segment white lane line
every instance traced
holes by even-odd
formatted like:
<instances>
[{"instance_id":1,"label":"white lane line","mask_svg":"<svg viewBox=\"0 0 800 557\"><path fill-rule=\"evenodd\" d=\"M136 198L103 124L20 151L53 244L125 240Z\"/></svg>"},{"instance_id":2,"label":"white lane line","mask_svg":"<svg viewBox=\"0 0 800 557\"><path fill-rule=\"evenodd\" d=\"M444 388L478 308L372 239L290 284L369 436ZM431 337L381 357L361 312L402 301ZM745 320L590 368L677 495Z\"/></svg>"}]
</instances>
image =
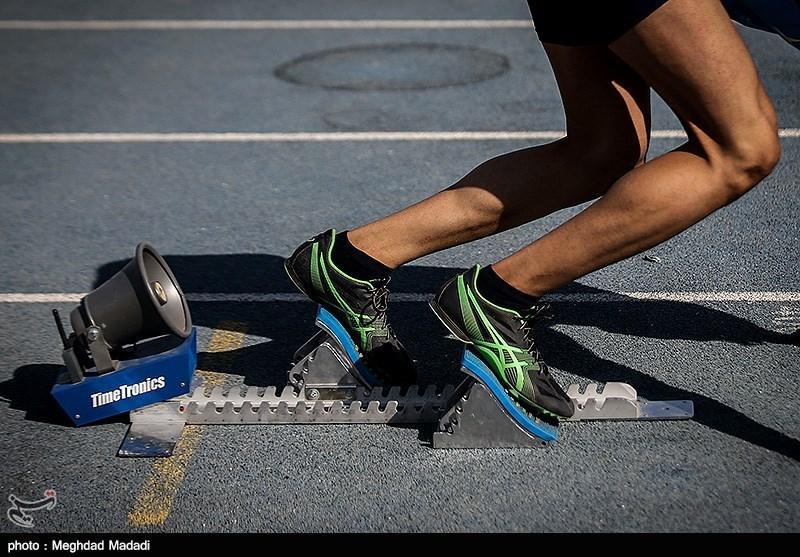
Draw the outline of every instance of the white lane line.
<instances>
[{"instance_id":1,"label":"white lane line","mask_svg":"<svg viewBox=\"0 0 800 557\"><path fill-rule=\"evenodd\" d=\"M84 294L76 293L2 293L0 296L0 303L55 303L78 302Z\"/></svg>"},{"instance_id":2,"label":"white lane line","mask_svg":"<svg viewBox=\"0 0 800 557\"><path fill-rule=\"evenodd\" d=\"M159 143L164 142L185 143L208 142L214 143L243 142L332 142L355 141L448 141L513 139L551 139L563 137L564 131L528 131L514 132L492 131L484 132L462 131L432 132L388 132L169 132L147 133L22 133L0 134L0 143Z\"/></svg>"},{"instance_id":3,"label":"white lane line","mask_svg":"<svg viewBox=\"0 0 800 557\"><path fill-rule=\"evenodd\" d=\"M153 20L0 20L0 30L29 30L48 31L71 30L100 31L133 30L315 30L363 29L533 29L532 21L528 19L505 19L433 20L403 19L347 20L320 19L315 20Z\"/></svg>"},{"instance_id":4,"label":"white lane line","mask_svg":"<svg viewBox=\"0 0 800 557\"><path fill-rule=\"evenodd\" d=\"M94 133L6 133L0 134L0 144L52 143L222 143L297 142L399 141L474 141L497 140L539 140L556 139L564 136L566 132L559 130L530 131L450 131L356 132L173 132L127 133L110 132ZM665 129L652 131L652 138L686 138L685 131L677 129ZM783 128L778 134L783 138L800 138L800 128Z\"/></svg>"},{"instance_id":5,"label":"white lane line","mask_svg":"<svg viewBox=\"0 0 800 557\"><path fill-rule=\"evenodd\" d=\"M546 301L588 303L609 302L665 301L701 302L800 302L800 292L784 291L740 291L718 292L646 292L634 291L614 293L575 293L553 294L546 296ZM304 302L308 299L300 293L187 293L187 300L194 302ZM78 302L84 294L78 293L0 293L0 303L55 303ZM391 300L407 302L420 302L429 300L433 295L429 293L396 293L391 296Z\"/></svg>"}]
</instances>

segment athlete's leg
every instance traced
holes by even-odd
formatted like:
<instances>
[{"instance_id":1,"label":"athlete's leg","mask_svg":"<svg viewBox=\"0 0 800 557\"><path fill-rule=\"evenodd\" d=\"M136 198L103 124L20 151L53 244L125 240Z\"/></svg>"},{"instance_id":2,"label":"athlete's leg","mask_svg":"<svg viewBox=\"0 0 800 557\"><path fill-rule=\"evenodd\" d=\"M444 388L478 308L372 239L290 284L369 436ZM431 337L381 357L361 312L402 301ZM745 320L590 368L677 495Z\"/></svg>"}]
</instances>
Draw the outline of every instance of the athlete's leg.
<instances>
[{"instance_id":1,"label":"athlete's leg","mask_svg":"<svg viewBox=\"0 0 800 557\"><path fill-rule=\"evenodd\" d=\"M659 244L747 192L772 170L781 155L775 113L759 79L751 57L718 0L671 0L611 45L609 49L627 63L661 95L682 121L690 139L681 147L640 166L623 176L592 206L532 244L493 266L495 271L508 283L529 294L540 295L590 272Z\"/></svg>"},{"instance_id":2,"label":"athlete's leg","mask_svg":"<svg viewBox=\"0 0 800 557\"><path fill-rule=\"evenodd\" d=\"M392 268L428 253L506 229L563 208L593 199L604 192L617 178L644 160L649 130L649 88L640 77L604 47L553 47L547 48L562 95L567 121L568 137L548 145L517 151L485 162L447 190L390 217L351 231L346 237L329 230L301 244L285 262L287 272L299 289L339 319L365 358L367 365L381 384L406 384L414 381L413 364L391 328L386 311L386 266Z\"/></svg>"},{"instance_id":3,"label":"athlete's leg","mask_svg":"<svg viewBox=\"0 0 800 557\"><path fill-rule=\"evenodd\" d=\"M348 236L353 245L392 268L427 254L514 227L567 207L591 200L602 194L623 174L643 162L648 145L649 127L649 88L640 77L604 47L568 47L551 45L546 48L561 94L566 116L568 136L550 144L518 150L486 161L449 188L421 202L365 226L351 230Z\"/></svg>"}]
</instances>

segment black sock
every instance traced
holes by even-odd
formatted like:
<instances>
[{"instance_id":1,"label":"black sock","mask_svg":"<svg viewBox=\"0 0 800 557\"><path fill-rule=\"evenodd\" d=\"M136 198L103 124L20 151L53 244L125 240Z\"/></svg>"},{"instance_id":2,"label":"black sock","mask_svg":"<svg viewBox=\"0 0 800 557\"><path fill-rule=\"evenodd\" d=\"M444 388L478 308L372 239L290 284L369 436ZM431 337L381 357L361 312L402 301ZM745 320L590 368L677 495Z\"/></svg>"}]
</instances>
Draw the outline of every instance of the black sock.
<instances>
[{"instance_id":1,"label":"black sock","mask_svg":"<svg viewBox=\"0 0 800 557\"><path fill-rule=\"evenodd\" d=\"M529 309L535 305L539 298L520 291L506 282L498 276L491 266L480 268L477 278L477 288L480 294L493 303L501 307L513 310L520 312Z\"/></svg>"},{"instance_id":2,"label":"black sock","mask_svg":"<svg viewBox=\"0 0 800 557\"><path fill-rule=\"evenodd\" d=\"M369 280L385 278L389 276L393 270L364 252L353 246L347 237L347 230L336 233L331 257L336 266L345 273L357 279L364 280Z\"/></svg>"}]
</instances>

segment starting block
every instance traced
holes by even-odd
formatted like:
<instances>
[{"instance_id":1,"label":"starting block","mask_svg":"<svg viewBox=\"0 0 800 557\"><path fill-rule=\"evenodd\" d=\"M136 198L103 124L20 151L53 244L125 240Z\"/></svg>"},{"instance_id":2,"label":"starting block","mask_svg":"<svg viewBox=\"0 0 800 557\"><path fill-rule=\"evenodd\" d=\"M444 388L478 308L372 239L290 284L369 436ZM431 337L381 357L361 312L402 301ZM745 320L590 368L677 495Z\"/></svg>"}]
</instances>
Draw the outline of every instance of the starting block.
<instances>
[{"instance_id":1,"label":"starting block","mask_svg":"<svg viewBox=\"0 0 800 557\"><path fill-rule=\"evenodd\" d=\"M542 446L557 441L559 427L527 412L508 395L488 368L466 347L461 364L466 377L459 385L394 387L379 387L341 323L325 309L319 308L315 324L321 329L297 350L284 388L239 386L226 391L217 386L209 392L196 380L190 393L130 411L131 424L118 454L127 457L170 456L185 424L431 424L435 426L432 442L434 448L504 448ZM566 421L611 420L684 420L693 417L693 401L650 401L640 398L633 387L625 383L607 383L602 386L593 383L582 388L575 383L566 390L575 403L575 414Z\"/></svg>"}]
</instances>

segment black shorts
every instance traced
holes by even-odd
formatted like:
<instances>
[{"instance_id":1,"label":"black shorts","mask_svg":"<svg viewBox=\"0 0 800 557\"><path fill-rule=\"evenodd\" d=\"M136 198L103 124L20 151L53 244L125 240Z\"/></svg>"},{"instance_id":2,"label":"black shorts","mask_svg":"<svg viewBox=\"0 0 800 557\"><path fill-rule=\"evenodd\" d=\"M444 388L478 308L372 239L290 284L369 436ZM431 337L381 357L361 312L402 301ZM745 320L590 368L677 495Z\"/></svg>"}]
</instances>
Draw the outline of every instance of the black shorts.
<instances>
[{"instance_id":1,"label":"black shorts","mask_svg":"<svg viewBox=\"0 0 800 557\"><path fill-rule=\"evenodd\" d=\"M664 4L668 0L527 0L537 33L542 42L573 46L608 44L619 37Z\"/></svg>"}]
</instances>

